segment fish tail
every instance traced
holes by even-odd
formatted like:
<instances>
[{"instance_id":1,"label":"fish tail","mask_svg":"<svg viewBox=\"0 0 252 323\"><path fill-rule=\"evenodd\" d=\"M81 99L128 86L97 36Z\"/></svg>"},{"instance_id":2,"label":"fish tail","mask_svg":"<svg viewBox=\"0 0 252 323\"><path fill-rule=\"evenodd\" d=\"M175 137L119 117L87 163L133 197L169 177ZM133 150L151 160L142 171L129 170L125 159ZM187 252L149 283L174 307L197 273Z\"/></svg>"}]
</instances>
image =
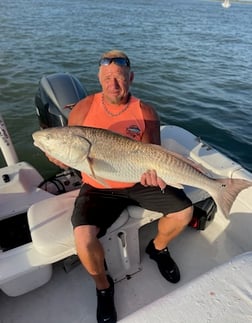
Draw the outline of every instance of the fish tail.
<instances>
[{"instance_id":1,"label":"fish tail","mask_svg":"<svg viewBox=\"0 0 252 323\"><path fill-rule=\"evenodd\" d=\"M217 180L220 184L220 188L213 196L214 199L217 205L226 218L228 218L231 208L236 198L241 191L251 186L252 186L252 182L241 179L219 179Z\"/></svg>"}]
</instances>

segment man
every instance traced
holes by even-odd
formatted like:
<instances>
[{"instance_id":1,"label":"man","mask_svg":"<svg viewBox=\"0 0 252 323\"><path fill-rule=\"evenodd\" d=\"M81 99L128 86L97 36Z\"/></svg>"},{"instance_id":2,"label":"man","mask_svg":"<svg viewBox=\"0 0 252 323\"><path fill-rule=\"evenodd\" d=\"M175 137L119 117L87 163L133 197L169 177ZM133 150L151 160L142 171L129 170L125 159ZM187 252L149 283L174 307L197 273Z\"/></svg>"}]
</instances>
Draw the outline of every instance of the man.
<instances>
[{"instance_id":1,"label":"man","mask_svg":"<svg viewBox=\"0 0 252 323\"><path fill-rule=\"evenodd\" d=\"M95 281L97 293L97 322L116 322L117 318L114 302L114 288L112 278L106 275L104 264L104 251L98 238L105 234L108 227L118 218L125 207L133 204L155 211L161 212L165 215L159 220L157 236L149 244L146 249L151 259L156 261L159 269L164 278L173 283L177 283L180 279L180 273L178 267L171 257L167 247L170 241L180 234L190 221L192 216L192 208L191 201L187 198L182 190L167 186L154 170L146 170L137 183L123 183L106 180L108 187L104 187L93 178L86 174L82 174L83 182L84 183L76 200L72 218L77 253L83 265ZM131 95L129 91L134 75L130 67L130 61L126 54L120 51L114 50L101 55L98 77L102 88L102 92L88 96L75 105L69 116L68 124L95 127L108 129L134 139L147 143L160 144L160 123L156 111L150 106ZM53 160L48 158L61 166L59 162Z\"/></svg>"}]
</instances>

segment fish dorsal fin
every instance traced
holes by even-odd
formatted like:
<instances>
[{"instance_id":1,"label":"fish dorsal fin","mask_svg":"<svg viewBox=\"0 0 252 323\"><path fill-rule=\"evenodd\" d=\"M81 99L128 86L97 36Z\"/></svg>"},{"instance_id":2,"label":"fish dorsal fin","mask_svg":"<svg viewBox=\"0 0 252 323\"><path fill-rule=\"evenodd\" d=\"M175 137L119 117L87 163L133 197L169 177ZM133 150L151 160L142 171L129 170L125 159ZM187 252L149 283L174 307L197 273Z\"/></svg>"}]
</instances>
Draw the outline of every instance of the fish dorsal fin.
<instances>
[{"instance_id":1,"label":"fish dorsal fin","mask_svg":"<svg viewBox=\"0 0 252 323\"><path fill-rule=\"evenodd\" d=\"M171 151L159 145L151 144L155 149L161 150L159 151L164 152L170 154L170 155L178 160L183 161L181 162L185 163L194 169L198 172L204 174L206 173L206 170L201 167L201 165L195 163L195 162L188 158L180 154L173 151ZM184 187L182 184L178 183L170 182L169 181L165 183L168 185L179 189L184 189Z\"/></svg>"},{"instance_id":2,"label":"fish dorsal fin","mask_svg":"<svg viewBox=\"0 0 252 323\"><path fill-rule=\"evenodd\" d=\"M186 163L201 173L205 173L206 172L201 165L195 162L187 157L186 157L175 152L169 151L170 155L171 154L178 159Z\"/></svg>"},{"instance_id":3,"label":"fish dorsal fin","mask_svg":"<svg viewBox=\"0 0 252 323\"><path fill-rule=\"evenodd\" d=\"M183 162L187 163L188 165L192 167L199 172L204 174L206 171L201 165L196 163L192 160L180 154L173 151L171 151L159 145L151 144L152 145L156 148L154 149L158 149L160 150L168 153L172 156L173 156L177 159L182 161Z\"/></svg>"}]
</instances>

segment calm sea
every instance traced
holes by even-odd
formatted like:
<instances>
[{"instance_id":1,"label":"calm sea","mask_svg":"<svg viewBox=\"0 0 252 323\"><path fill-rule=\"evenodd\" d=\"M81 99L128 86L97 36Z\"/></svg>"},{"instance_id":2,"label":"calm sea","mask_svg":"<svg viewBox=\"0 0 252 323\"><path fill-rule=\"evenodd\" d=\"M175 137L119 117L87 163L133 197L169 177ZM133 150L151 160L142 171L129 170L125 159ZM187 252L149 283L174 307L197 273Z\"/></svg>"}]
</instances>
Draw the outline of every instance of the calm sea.
<instances>
[{"instance_id":1,"label":"calm sea","mask_svg":"<svg viewBox=\"0 0 252 323\"><path fill-rule=\"evenodd\" d=\"M3 116L13 140L19 159L28 161L46 175L52 172L52 167L43 154L33 147L31 133L39 128L35 112L34 97L38 87L38 83L43 75L59 72L67 72L77 76L90 93L100 90L97 78L97 61L102 52L115 48L125 50L130 57L135 74L135 81L132 88L133 94L155 106L164 124L173 124L181 126L196 134L213 146L252 171L252 18L252 5L233 3L229 9L224 9L219 2L199 0L129 0L125 1L97 0L11 0L1 1L0 24L0 112Z\"/></svg>"}]
</instances>

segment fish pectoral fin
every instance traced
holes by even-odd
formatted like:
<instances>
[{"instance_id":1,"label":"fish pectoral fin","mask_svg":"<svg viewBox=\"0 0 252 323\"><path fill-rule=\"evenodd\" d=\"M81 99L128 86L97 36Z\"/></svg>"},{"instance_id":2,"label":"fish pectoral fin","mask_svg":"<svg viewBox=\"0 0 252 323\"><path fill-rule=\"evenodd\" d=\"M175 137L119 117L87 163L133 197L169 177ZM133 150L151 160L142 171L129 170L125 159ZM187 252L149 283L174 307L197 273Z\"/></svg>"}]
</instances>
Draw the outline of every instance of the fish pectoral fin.
<instances>
[{"instance_id":1,"label":"fish pectoral fin","mask_svg":"<svg viewBox=\"0 0 252 323\"><path fill-rule=\"evenodd\" d=\"M99 172L106 173L115 173L116 171L116 170L111 164L111 163L104 161L106 160L98 159L94 158L92 161L92 164L94 171L95 169L98 174Z\"/></svg>"},{"instance_id":2,"label":"fish pectoral fin","mask_svg":"<svg viewBox=\"0 0 252 323\"><path fill-rule=\"evenodd\" d=\"M87 160L90 171L92 175L92 177L96 178L96 177L93 166L93 159L89 157L87 157Z\"/></svg>"},{"instance_id":3,"label":"fish pectoral fin","mask_svg":"<svg viewBox=\"0 0 252 323\"><path fill-rule=\"evenodd\" d=\"M102 171L104 172L105 170L108 172L115 172L115 170L112 165L103 160L95 159L96 158L87 157L87 160L90 172L89 176L93 178L95 181L99 183L105 187L109 187L109 185L107 184L105 179L96 174Z\"/></svg>"},{"instance_id":4,"label":"fish pectoral fin","mask_svg":"<svg viewBox=\"0 0 252 323\"><path fill-rule=\"evenodd\" d=\"M170 186L180 189L184 189L184 186L182 184L176 183L165 183L169 186Z\"/></svg>"},{"instance_id":5,"label":"fish pectoral fin","mask_svg":"<svg viewBox=\"0 0 252 323\"><path fill-rule=\"evenodd\" d=\"M96 182L100 184L106 188L110 188L110 187L105 180L105 179L102 178L98 176L95 176L95 177L91 175L88 175L96 181Z\"/></svg>"}]
</instances>

